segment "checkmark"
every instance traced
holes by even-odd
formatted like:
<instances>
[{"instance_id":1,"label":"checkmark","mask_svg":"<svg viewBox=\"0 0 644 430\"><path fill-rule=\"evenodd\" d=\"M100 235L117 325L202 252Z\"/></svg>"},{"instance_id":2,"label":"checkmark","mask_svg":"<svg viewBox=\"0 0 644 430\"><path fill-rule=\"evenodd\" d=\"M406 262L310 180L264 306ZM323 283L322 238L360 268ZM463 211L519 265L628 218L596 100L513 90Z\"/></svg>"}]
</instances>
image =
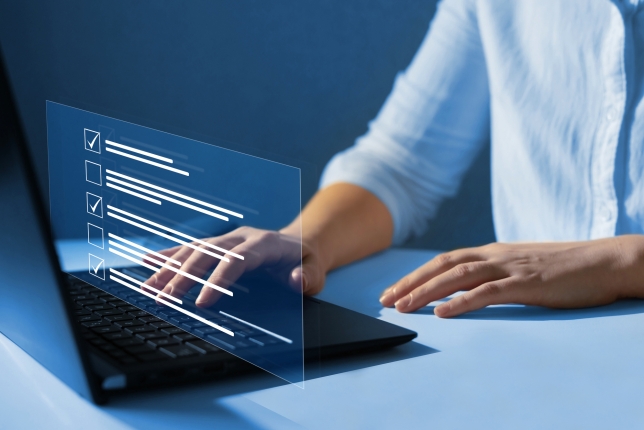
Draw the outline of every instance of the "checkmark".
<instances>
[{"instance_id":1,"label":"checkmark","mask_svg":"<svg viewBox=\"0 0 644 430\"><path fill-rule=\"evenodd\" d=\"M90 148L93 148L93 146L95 142L99 135L97 134L92 140L91 142L89 141L86 142L89 144Z\"/></svg>"},{"instance_id":2,"label":"checkmark","mask_svg":"<svg viewBox=\"0 0 644 430\"><path fill-rule=\"evenodd\" d=\"M105 280L104 260L90 253L88 256L89 270L89 274L98 278L102 280Z\"/></svg>"},{"instance_id":3,"label":"checkmark","mask_svg":"<svg viewBox=\"0 0 644 430\"><path fill-rule=\"evenodd\" d=\"M87 212L90 214L103 219L102 197L88 192L86 194Z\"/></svg>"},{"instance_id":4,"label":"checkmark","mask_svg":"<svg viewBox=\"0 0 644 430\"><path fill-rule=\"evenodd\" d=\"M90 207L93 213L96 209L99 204L100 204L101 200L102 199L98 199L96 203L95 204L90 206Z\"/></svg>"},{"instance_id":5,"label":"checkmark","mask_svg":"<svg viewBox=\"0 0 644 430\"><path fill-rule=\"evenodd\" d=\"M101 154L100 142L101 142L100 136L100 132L88 129L84 129L84 137L85 141L84 145L86 150L96 153Z\"/></svg>"},{"instance_id":6,"label":"checkmark","mask_svg":"<svg viewBox=\"0 0 644 430\"><path fill-rule=\"evenodd\" d=\"M92 266L91 268L94 272L95 274L98 273L99 268L102 266L103 262L104 261L100 261L98 265L96 267Z\"/></svg>"}]
</instances>

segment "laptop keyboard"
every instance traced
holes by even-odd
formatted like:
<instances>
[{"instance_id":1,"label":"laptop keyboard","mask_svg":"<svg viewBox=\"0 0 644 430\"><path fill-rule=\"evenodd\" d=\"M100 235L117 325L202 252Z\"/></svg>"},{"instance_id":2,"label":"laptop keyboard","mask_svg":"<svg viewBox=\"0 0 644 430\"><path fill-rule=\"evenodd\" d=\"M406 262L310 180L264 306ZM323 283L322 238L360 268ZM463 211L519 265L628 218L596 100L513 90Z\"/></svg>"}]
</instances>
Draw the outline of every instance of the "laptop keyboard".
<instances>
[{"instance_id":1,"label":"laptop keyboard","mask_svg":"<svg viewBox=\"0 0 644 430\"><path fill-rule=\"evenodd\" d=\"M90 344L119 362L125 365L173 360L184 358L227 353L221 349L179 328L108 293L70 276L69 281L69 291L74 303L75 315L81 326L82 335ZM237 341L247 346L252 347L251 342Z\"/></svg>"}]
</instances>

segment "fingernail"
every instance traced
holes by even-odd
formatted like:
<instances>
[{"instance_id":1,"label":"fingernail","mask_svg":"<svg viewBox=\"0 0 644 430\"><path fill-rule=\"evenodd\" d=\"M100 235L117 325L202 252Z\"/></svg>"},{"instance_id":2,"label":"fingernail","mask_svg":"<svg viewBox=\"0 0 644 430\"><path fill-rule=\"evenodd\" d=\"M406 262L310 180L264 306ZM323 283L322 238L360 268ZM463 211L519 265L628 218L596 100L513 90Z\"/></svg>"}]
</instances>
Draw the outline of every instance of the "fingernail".
<instances>
[{"instance_id":1,"label":"fingernail","mask_svg":"<svg viewBox=\"0 0 644 430\"><path fill-rule=\"evenodd\" d=\"M450 305L447 303L445 303L438 306L434 308L434 314L439 317L445 317L448 313L450 309Z\"/></svg>"},{"instance_id":2,"label":"fingernail","mask_svg":"<svg viewBox=\"0 0 644 430\"><path fill-rule=\"evenodd\" d=\"M383 293L380 298L379 300L382 305L386 306L388 305L386 304L390 302L390 294L388 293Z\"/></svg>"},{"instance_id":3,"label":"fingernail","mask_svg":"<svg viewBox=\"0 0 644 430\"><path fill-rule=\"evenodd\" d=\"M402 310L406 309L410 305L412 301L412 297L411 294L408 295L396 301L395 306L397 310Z\"/></svg>"}]
</instances>

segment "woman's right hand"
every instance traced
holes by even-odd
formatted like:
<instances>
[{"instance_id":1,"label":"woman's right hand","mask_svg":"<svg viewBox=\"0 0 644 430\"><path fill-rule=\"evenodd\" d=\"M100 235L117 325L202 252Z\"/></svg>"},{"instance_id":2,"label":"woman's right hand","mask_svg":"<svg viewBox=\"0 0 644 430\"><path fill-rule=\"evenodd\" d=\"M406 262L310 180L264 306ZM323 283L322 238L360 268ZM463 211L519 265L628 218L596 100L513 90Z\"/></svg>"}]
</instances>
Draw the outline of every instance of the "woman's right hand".
<instances>
[{"instance_id":1,"label":"woman's right hand","mask_svg":"<svg viewBox=\"0 0 644 430\"><path fill-rule=\"evenodd\" d=\"M208 247L197 242L191 244L195 248L183 245L161 251L159 253L181 263L180 270L201 278L214 267L214 270L206 281L226 290L245 273L258 269L265 269L291 287L308 295L316 294L323 289L325 278L325 270L320 258L316 244L302 242L298 236L290 234L284 230L279 232L245 227L241 227L227 234L201 240L213 246ZM151 286L151 290L181 298L196 284L194 280L163 267L159 272L149 278L145 283ZM201 290L195 303L199 307L211 307L223 293L205 285ZM224 261L211 255L225 255L229 261ZM227 254L218 252L215 248L231 251ZM172 267L178 267L169 261L165 263ZM232 253L244 258L235 257ZM159 293L158 298L164 298Z\"/></svg>"}]
</instances>

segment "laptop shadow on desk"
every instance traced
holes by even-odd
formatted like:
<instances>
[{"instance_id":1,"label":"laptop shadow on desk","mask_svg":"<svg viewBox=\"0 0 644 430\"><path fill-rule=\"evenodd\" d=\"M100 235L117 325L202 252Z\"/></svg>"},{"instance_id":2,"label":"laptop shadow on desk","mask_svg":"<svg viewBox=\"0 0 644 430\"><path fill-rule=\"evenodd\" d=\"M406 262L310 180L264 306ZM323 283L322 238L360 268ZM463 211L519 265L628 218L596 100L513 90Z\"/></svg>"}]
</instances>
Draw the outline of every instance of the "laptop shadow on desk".
<instances>
[{"instance_id":1,"label":"laptop shadow on desk","mask_svg":"<svg viewBox=\"0 0 644 430\"><path fill-rule=\"evenodd\" d=\"M129 393L114 398L104 407L105 411L136 428L148 429L175 428L188 424L190 428L212 428L213 422L224 423L224 427L229 426L244 428L257 428L252 422L222 404L219 400L257 391L288 385L289 383L275 376L258 370L249 374L230 377L222 380L151 391ZM413 341L393 348L346 356L323 359L317 362L306 362L305 367L306 381L347 372L355 371L439 352L439 351ZM164 424L159 426L161 420Z\"/></svg>"},{"instance_id":2,"label":"laptop shadow on desk","mask_svg":"<svg viewBox=\"0 0 644 430\"><path fill-rule=\"evenodd\" d=\"M535 306L513 305L496 306L484 308L455 317L455 319L482 320L532 321L573 320L639 314L644 312L644 300L631 299L618 301L609 305L595 307L576 309L555 309ZM415 313L426 314L434 314L434 306L428 306Z\"/></svg>"}]
</instances>

